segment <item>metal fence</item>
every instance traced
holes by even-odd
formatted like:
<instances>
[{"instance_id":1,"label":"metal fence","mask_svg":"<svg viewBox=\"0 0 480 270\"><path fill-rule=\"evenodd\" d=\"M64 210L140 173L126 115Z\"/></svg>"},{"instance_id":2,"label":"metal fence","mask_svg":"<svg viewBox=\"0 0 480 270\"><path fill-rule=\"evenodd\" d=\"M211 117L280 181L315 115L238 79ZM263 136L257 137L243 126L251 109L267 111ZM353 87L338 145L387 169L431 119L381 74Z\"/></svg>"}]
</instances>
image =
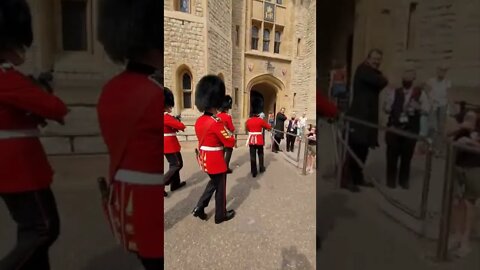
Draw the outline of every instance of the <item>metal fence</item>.
<instances>
[{"instance_id":1,"label":"metal fence","mask_svg":"<svg viewBox=\"0 0 480 270\"><path fill-rule=\"evenodd\" d=\"M308 141L307 134L305 132L301 135L273 129L269 131L265 131L265 135L269 134L268 135L269 140L270 138L270 143L268 148L272 148L274 142L278 143L279 147L282 152L286 152L286 144L279 144L282 143L275 140L275 134L285 134L285 140L287 135L295 136L294 148L296 151L296 157L292 160L296 163L296 167L303 169L302 170L302 175L307 175L308 148ZM238 135L248 135L248 133L235 133L236 142L238 142ZM303 157L303 162L301 162L302 150L304 150ZM267 136L265 136L265 145L268 145L266 139L267 141Z\"/></svg>"},{"instance_id":2,"label":"metal fence","mask_svg":"<svg viewBox=\"0 0 480 270\"><path fill-rule=\"evenodd\" d=\"M372 179L376 190L391 204L405 213L418 220L425 222L427 218L428 206L430 191L430 182L432 171L432 163L434 155L434 151L431 139L399 129L371 123L353 117L345 116L341 116L338 121L332 124L332 130L334 139L336 146L336 167L337 171L336 178L338 188L342 180L342 167L345 161L347 152L359 166L364 169L365 165L349 146L349 124L354 123L387 132L395 134L422 142L427 146L426 153L425 169L423 176L423 183L421 195L421 202L417 211L390 196L382 187L377 179ZM436 257L437 261L445 261L448 257L448 246L451 228L451 223L453 195L455 177L454 176L457 154L459 150L477 153L480 155L480 150L477 148L464 146L451 141L446 138L441 139L447 146L447 157L445 161L445 172L443 182L443 192L441 205L440 223Z\"/></svg>"}]
</instances>

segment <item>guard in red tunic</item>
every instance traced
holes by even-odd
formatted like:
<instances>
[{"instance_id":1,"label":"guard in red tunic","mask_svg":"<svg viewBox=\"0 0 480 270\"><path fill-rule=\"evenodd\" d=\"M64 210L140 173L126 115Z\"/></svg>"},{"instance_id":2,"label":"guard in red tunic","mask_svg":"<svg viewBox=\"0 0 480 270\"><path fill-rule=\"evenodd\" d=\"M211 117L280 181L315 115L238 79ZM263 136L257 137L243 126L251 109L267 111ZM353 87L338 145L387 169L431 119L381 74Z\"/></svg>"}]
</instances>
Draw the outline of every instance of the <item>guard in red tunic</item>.
<instances>
[{"instance_id":1,"label":"guard in red tunic","mask_svg":"<svg viewBox=\"0 0 480 270\"><path fill-rule=\"evenodd\" d=\"M180 171L183 166L183 159L180 151L181 147L177 137L177 131L184 131L186 127L179 119L171 115L174 104L174 96L171 90L165 87L164 90L165 105L164 122L164 154L169 163L169 170L164 174L166 184L170 184L170 188L172 192L186 185L186 183L180 179ZM164 196L167 196L166 191Z\"/></svg>"},{"instance_id":2,"label":"guard in red tunic","mask_svg":"<svg viewBox=\"0 0 480 270\"><path fill-rule=\"evenodd\" d=\"M230 131L232 137L235 130L235 126L234 128L232 117L228 112L232 107L232 103L233 101L231 97L232 96L227 95L224 99L220 108L221 112L216 115L221 119L228 131ZM232 173L230 166L229 166L233 150L233 147L226 147L224 148L225 154L225 159L227 166L227 172L228 174Z\"/></svg>"},{"instance_id":3,"label":"guard in red tunic","mask_svg":"<svg viewBox=\"0 0 480 270\"><path fill-rule=\"evenodd\" d=\"M14 67L25 63L26 48L31 46L33 38L32 32L31 15L27 2L23 0L1 0L0 5L0 196L5 203L11 217L17 226L17 242L14 248L4 258L0 259L0 269L4 270L21 269L37 269L46 270L50 269L49 257L48 253L51 245L55 242L59 234L59 218L56 202L50 186L53 178L53 172L39 138L40 132L38 127L46 123L44 119L48 119L61 123L67 113L67 108L61 100L48 92L19 71ZM8 216L2 216L1 220L7 220Z\"/></svg>"},{"instance_id":4,"label":"guard in red tunic","mask_svg":"<svg viewBox=\"0 0 480 270\"><path fill-rule=\"evenodd\" d=\"M158 33L163 33L163 2L155 0L101 0L99 14L99 40L112 60L118 63L127 63L126 69L108 82L104 87L98 103L97 109L102 136L108 148L110 157L110 170L107 190L104 194L104 207L114 234L126 249L137 254L146 269L163 269L164 245L164 217L163 138L164 90L155 74L163 72L163 36Z\"/></svg>"},{"instance_id":5,"label":"guard in red tunic","mask_svg":"<svg viewBox=\"0 0 480 270\"><path fill-rule=\"evenodd\" d=\"M203 220L207 220L207 215L204 210L208 205L214 191L216 204L215 211L215 223L218 224L233 218L235 214L234 210L227 211L226 206L226 178L227 166L224 157L224 147L233 147L235 144L235 139L227 129L221 119L216 116L217 110L222 104L225 93L225 86L223 81L217 76L210 75L202 78L197 86L195 98L195 104L198 110L205 113L195 122L195 130L199 143L199 147L197 150L197 159L202 170L208 174L211 179L208 184L197 205L193 211L193 215Z\"/></svg>"},{"instance_id":6,"label":"guard in red tunic","mask_svg":"<svg viewBox=\"0 0 480 270\"><path fill-rule=\"evenodd\" d=\"M247 146L248 144L250 150L251 172L252 176L256 177L258 172L257 169L256 157L258 152L259 162L259 169L260 173L265 172L264 159L264 138L262 133L263 129L271 130L272 127L262 118L261 119L260 114L263 110L263 102L260 98L256 98L252 100L251 112L251 116L246 122L246 130L248 133Z\"/></svg>"}]
</instances>

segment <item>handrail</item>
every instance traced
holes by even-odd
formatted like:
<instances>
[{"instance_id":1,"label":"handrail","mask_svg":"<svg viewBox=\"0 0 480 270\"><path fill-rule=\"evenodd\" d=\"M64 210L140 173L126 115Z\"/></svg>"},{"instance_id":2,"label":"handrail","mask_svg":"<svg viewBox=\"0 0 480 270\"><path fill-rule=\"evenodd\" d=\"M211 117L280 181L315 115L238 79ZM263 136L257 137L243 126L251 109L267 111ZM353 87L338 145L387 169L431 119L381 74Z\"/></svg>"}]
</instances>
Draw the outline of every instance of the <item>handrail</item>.
<instances>
[{"instance_id":1,"label":"handrail","mask_svg":"<svg viewBox=\"0 0 480 270\"><path fill-rule=\"evenodd\" d=\"M428 137L405 131L397 128L385 126L384 125L376 124L363 120L349 116L345 115L344 115L340 117L340 119L344 119L350 122L352 122L363 125L368 127L393 133L412 139L426 141L428 141Z\"/></svg>"},{"instance_id":2,"label":"handrail","mask_svg":"<svg viewBox=\"0 0 480 270\"><path fill-rule=\"evenodd\" d=\"M419 220L426 220L428 209L428 201L430 186L431 173L433 154L433 150L432 141L427 137L405 131L400 129L377 124L373 124L373 123L349 116L341 115L338 120L344 120L348 126L352 122L375 129L382 130L412 139L426 142L428 146L428 149L426 157L424 184L422 188L421 202L419 207L420 211L416 211L411 209L403 203L388 196L386 192L378 185L377 180L372 177L374 186L387 201L407 214ZM337 138L342 144L344 148L344 153L340 158L340 162L344 163L346 151L350 154L356 163L363 169L365 166L348 145L348 136L350 135L349 128L350 127L346 127L347 132L346 133L347 138L345 141L338 133L336 134ZM339 185L342 175L340 170L337 174L337 182Z\"/></svg>"},{"instance_id":3,"label":"handrail","mask_svg":"<svg viewBox=\"0 0 480 270\"><path fill-rule=\"evenodd\" d=\"M417 219L422 219L422 213L417 213L417 211L414 211L409 208L400 202L388 196L387 194L381 187L378 183L376 179L372 177L369 177L373 180L372 183L373 183L375 187L380 193L387 201L407 214ZM348 145L346 141L342 138L341 137L337 137L342 144L345 148L347 152L351 155L355 162L363 169L366 167L365 164L358 157ZM340 176L341 178L341 173Z\"/></svg>"}]
</instances>

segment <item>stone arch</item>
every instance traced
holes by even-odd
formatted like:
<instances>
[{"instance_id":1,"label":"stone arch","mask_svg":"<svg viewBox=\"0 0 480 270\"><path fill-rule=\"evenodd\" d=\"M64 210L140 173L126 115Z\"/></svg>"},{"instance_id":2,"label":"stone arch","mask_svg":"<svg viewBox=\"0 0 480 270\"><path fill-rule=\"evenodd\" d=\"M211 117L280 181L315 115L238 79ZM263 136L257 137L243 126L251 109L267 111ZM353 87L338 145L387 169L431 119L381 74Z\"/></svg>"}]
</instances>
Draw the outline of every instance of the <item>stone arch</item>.
<instances>
[{"instance_id":1,"label":"stone arch","mask_svg":"<svg viewBox=\"0 0 480 270\"><path fill-rule=\"evenodd\" d=\"M262 96L264 100L264 112L266 115L270 111L275 112L279 110L280 93L284 92L285 88L285 84L281 80L274 76L270 74L262 74L251 79L247 85L247 93L244 104L243 117L246 118L249 116L250 110L250 101L252 95L258 96Z\"/></svg>"},{"instance_id":2,"label":"stone arch","mask_svg":"<svg viewBox=\"0 0 480 270\"><path fill-rule=\"evenodd\" d=\"M177 113L181 113L184 109L194 109L194 79L193 74L190 68L186 64L182 64L177 68L175 76L176 80L176 85L174 93L175 95L176 104L175 108Z\"/></svg>"}]
</instances>

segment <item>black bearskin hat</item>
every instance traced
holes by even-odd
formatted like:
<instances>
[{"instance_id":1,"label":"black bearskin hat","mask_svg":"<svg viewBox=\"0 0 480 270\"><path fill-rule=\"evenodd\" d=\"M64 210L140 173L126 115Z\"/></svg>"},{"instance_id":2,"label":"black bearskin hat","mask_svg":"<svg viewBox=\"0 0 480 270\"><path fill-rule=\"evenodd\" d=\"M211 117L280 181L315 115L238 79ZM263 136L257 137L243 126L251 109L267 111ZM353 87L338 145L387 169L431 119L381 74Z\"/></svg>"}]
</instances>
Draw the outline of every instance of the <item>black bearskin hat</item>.
<instances>
[{"instance_id":1,"label":"black bearskin hat","mask_svg":"<svg viewBox=\"0 0 480 270\"><path fill-rule=\"evenodd\" d=\"M258 97L253 97L251 101L251 115L257 115L261 113L263 111L264 103L263 99L262 99Z\"/></svg>"},{"instance_id":2,"label":"black bearskin hat","mask_svg":"<svg viewBox=\"0 0 480 270\"><path fill-rule=\"evenodd\" d=\"M99 15L98 38L103 45L106 52L114 62L123 63L131 59L142 56L149 51L153 49L163 50L163 1L153 0L100 0L99 7Z\"/></svg>"},{"instance_id":3,"label":"black bearskin hat","mask_svg":"<svg viewBox=\"0 0 480 270\"><path fill-rule=\"evenodd\" d=\"M225 111L231 109L232 107L233 100L231 96L230 95L226 95L224 98L224 99L220 108L221 111Z\"/></svg>"},{"instance_id":4,"label":"black bearskin hat","mask_svg":"<svg viewBox=\"0 0 480 270\"><path fill-rule=\"evenodd\" d=\"M224 100L226 91L224 82L220 77L213 75L207 75L202 78L197 85L196 89L195 98L195 104L198 110L202 112L212 108L216 109L221 107Z\"/></svg>"},{"instance_id":5,"label":"black bearskin hat","mask_svg":"<svg viewBox=\"0 0 480 270\"><path fill-rule=\"evenodd\" d=\"M165 87L164 88L164 98L165 108L170 107L174 107L175 103L174 102L174 97L173 93L169 88Z\"/></svg>"},{"instance_id":6,"label":"black bearskin hat","mask_svg":"<svg viewBox=\"0 0 480 270\"><path fill-rule=\"evenodd\" d=\"M0 0L0 50L13 49L28 47L30 47L33 41L32 22L29 6L25 0Z\"/></svg>"}]
</instances>

